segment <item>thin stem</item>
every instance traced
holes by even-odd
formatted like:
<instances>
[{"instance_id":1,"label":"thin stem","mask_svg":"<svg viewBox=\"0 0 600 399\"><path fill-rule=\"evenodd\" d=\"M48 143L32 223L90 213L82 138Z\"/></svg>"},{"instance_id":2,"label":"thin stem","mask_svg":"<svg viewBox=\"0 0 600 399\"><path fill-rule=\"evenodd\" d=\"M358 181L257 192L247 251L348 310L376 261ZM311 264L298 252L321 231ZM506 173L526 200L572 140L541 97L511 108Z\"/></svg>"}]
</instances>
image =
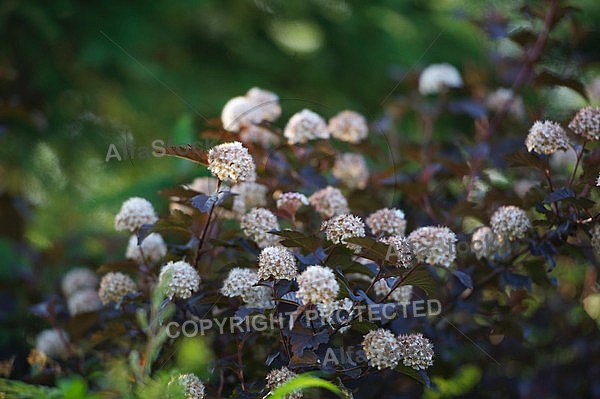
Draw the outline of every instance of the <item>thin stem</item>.
<instances>
[{"instance_id":1,"label":"thin stem","mask_svg":"<svg viewBox=\"0 0 600 399\"><path fill-rule=\"evenodd\" d=\"M209 227L211 224L212 217L215 207L215 202L213 202L209 211L206 223L199 241L193 262L193 265L197 270L200 257L201 250L204 244L207 234ZM215 194L218 194L221 185L221 181L222 180L218 179Z\"/></svg>"},{"instance_id":2,"label":"thin stem","mask_svg":"<svg viewBox=\"0 0 600 399\"><path fill-rule=\"evenodd\" d=\"M396 289L400 286L402 282L406 280L406 278L420 266L420 263L416 263L404 276L398 278L387 294L376 303L381 303L387 300L387 299L393 292Z\"/></svg>"},{"instance_id":3,"label":"thin stem","mask_svg":"<svg viewBox=\"0 0 600 399\"><path fill-rule=\"evenodd\" d=\"M586 139L583 143L579 152L577 155L576 163L572 174L569 181L568 186L570 189L572 186L572 184L575 178L576 174L578 168L584 152L585 146L587 144L587 140Z\"/></svg>"}]
</instances>

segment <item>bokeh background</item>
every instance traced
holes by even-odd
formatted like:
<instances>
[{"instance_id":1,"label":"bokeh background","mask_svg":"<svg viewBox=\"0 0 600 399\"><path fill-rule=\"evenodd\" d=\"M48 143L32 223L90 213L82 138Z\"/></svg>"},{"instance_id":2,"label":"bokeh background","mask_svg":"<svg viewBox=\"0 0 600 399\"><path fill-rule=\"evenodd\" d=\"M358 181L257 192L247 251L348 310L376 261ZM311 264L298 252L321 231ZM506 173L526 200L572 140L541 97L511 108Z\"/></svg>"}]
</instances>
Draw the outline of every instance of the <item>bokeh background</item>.
<instances>
[{"instance_id":1,"label":"bokeh background","mask_svg":"<svg viewBox=\"0 0 600 399\"><path fill-rule=\"evenodd\" d=\"M132 141L149 147L154 139L186 144L195 141L201 131L216 124L225 101L256 86L276 92L281 98L284 120L313 101L327 119L340 109L355 109L393 134L418 135L413 124L394 128L395 98L414 92L420 69L434 62L449 62L461 70L473 97L499 86L510 86L511 70L499 74L495 56L519 50L503 33L536 28L537 21L522 10L523 1L289 0L102 1L30 1L7 0L0 4L0 257L0 361L15 355L15 378L28 372L25 359L40 322L26 310L57 292L61 274L73 266L92 266L121 257L127 241L114 236L113 218L123 200L134 195L149 198L161 214L168 211L166 200L156 194L162 188L190 181L206 172L190 162L166 157L105 162L109 145ZM552 33L561 46L550 48L543 62L557 72L573 74L588 82L598 72L600 4L593 0L574 1L581 10L573 13L573 24ZM560 115L585 103L584 97L567 87L547 91L544 107L550 115ZM565 58L563 49L574 44L580 51L580 59ZM473 129L470 121L464 129Z\"/></svg>"}]
</instances>

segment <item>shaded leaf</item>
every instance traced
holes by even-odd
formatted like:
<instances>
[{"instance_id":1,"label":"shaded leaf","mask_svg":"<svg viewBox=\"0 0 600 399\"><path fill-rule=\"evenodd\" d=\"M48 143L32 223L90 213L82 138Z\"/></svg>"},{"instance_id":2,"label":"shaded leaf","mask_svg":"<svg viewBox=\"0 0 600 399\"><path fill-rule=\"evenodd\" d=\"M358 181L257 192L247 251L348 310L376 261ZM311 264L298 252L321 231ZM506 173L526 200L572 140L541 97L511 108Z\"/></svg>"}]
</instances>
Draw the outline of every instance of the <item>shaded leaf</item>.
<instances>
[{"instance_id":1,"label":"shaded leaf","mask_svg":"<svg viewBox=\"0 0 600 399\"><path fill-rule=\"evenodd\" d=\"M542 159L532 153L521 151L505 155L504 158L509 164L512 167L531 167L540 169L544 167L544 163Z\"/></svg>"},{"instance_id":2,"label":"shaded leaf","mask_svg":"<svg viewBox=\"0 0 600 399\"><path fill-rule=\"evenodd\" d=\"M296 356L302 356L305 350L310 349L317 349L319 345L329 342L329 334L326 330L313 334L311 330L307 329L301 329L298 331L295 329L291 334L290 342L292 346L292 350Z\"/></svg>"},{"instance_id":3,"label":"shaded leaf","mask_svg":"<svg viewBox=\"0 0 600 399\"><path fill-rule=\"evenodd\" d=\"M193 162L199 164L206 166L208 165L208 152L197 146L188 144L183 149L184 145L172 146L166 148L166 156L176 157L188 160Z\"/></svg>"},{"instance_id":4,"label":"shaded leaf","mask_svg":"<svg viewBox=\"0 0 600 399\"><path fill-rule=\"evenodd\" d=\"M436 284L433 277L429 271L422 267L419 267L415 270L402 281L402 285L412 285L420 288L427 293L426 294L430 296L434 294Z\"/></svg>"},{"instance_id":5,"label":"shaded leaf","mask_svg":"<svg viewBox=\"0 0 600 399\"><path fill-rule=\"evenodd\" d=\"M471 276L464 272L457 270L453 270L452 273L466 288L470 288L471 289L473 288L473 284Z\"/></svg>"},{"instance_id":6,"label":"shaded leaf","mask_svg":"<svg viewBox=\"0 0 600 399\"><path fill-rule=\"evenodd\" d=\"M547 204L560 201L569 198L574 198L575 194L572 189L568 188L562 188L549 193L544 199L542 203Z\"/></svg>"},{"instance_id":7,"label":"shaded leaf","mask_svg":"<svg viewBox=\"0 0 600 399\"><path fill-rule=\"evenodd\" d=\"M287 247L299 247L304 249L312 253L316 251L320 247L321 241L315 234L307 235L303 233L296 231L286 229L281 231L274 231L270 233L276 235L286 238L279 243Z\"/></svg>"},{"instance_id":8,"label":"shaded leaf","mask_svg":"<svg viewBox=\"0 0 600 399\"><path fill-rule=\"evenodd\" d=\"M560 76L549 71L543 71L535 77L535 82L537 85L554 86L564 86L569 88L575 91L588 101L587 93L584 84L575 78L567 77Z\"/></svg>"}]
</instances>

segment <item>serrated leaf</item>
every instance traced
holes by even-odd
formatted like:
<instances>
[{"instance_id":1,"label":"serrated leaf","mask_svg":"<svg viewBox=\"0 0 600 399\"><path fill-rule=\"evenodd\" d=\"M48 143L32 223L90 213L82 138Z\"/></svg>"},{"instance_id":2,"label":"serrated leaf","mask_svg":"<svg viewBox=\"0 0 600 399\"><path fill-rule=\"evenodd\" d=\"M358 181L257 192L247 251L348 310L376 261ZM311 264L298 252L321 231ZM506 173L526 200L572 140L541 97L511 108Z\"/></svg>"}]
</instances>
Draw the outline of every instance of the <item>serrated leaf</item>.
<instances>
[{"instance_id":1,"label":"serrated leaf","mask_svg":"<svg viewBox=\"0 0 600 399\"><path fill-rule=\"evenodd\" d=\"M511 167L532 167L540 169L544 166L543 160L534 154L527 152L521 152L516 152L504 156L504 159L508 162Z\"/></svg>"},{"instance_id":2,"label":"serrated leaf","mask_svg":"<svg viewBox=\"0 0 600 399\"><path fill-rule=\"evenodd\" d=\"M206 166L208 166L208 152L194 145L187 144L184 149L182 145L167 147L165 156L175 157L188 160L192 162Z\"/></svg>"},{"instance_id":3,"label":"serrated leaf","mask_svg":"<svg viewBox=\"0 0 600 399\"><path fill-rule=\"evenodd\" d=\"M425 291L428 296L432 296L435 290L435 281L433 277L429 271L422 267L419 267L415 270L402 281L402 285L412 285L420 288Z\"/></svg>"},{"instance_id":4,"label":"serrated leaf","mask_svg":"<svg viewBox=\"0 0 600 399\"><path fill-rule=\"evenodd\" d=\"M313 252L319 248L321 243L320 239L314 234L309 235L296 231L287 229L270 233L285 238L279 243L287 247L299 247L304 249L309 252Z\"/></svg>"},{"instance_id":5,"label":"serrated leaf","mask_svg":"<svg viewBox=\"0 0 600 399\"><path fill-rule=\"evenodd\" d=\"M317 349L320 344L324 344L329 342L329 334L326 330L313 334L312 330L308 329L296 329L291 333L290 344L292 345L292 349L293 353L297 356L302 356L305 350L310 349Z\"/></svg>"},{"instance_id":6,"label":"serrated leaf","mask_svg":"<svg viewBox=\"0 0 600 399\"><path fill-rule=\"evenodd\" d=\"M556 202L570 198L575 198L575 194L573 190L569 188L562 188L554 191L545 196L543 203L546 204Z\"/></svg>"}]
</instances>

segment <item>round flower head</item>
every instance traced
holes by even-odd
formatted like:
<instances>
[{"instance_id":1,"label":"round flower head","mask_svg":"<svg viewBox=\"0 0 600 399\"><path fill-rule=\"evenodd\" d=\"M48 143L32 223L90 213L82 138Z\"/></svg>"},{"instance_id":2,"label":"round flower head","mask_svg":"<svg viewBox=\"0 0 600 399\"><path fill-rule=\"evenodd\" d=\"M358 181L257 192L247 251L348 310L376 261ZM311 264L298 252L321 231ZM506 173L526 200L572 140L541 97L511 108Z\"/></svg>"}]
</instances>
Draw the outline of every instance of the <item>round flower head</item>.
<instances>
[{"instance_id":1,"label":"round flower head","mask_svg":"<svg viewBox=\"0 0 600 399\"><path fill-rule=\"evenodd\" d=\"M287 210L291 214L295 214L299 208L303 205L308 205L309 203L307 197L303 194L296 192L287 192L280 195L277 199L276 205L278 209L283 209Z\"/></svg>"},{"instance_id":2,"label":"round flower head","mask_svg":"<svg viewBox=\"0 0 600 399\"><path fill-rule=\"evenodd\" d=\"M176 383L180 388L183 392L185 399L205 399L205 387L201 380L194 374L190 373L188 374L181 374L173 378L169 383L169 385Z\"/></svg>"},{"instance_id":3,"label":"round flower head","mask_svg":"<svg viewBox=\"0 0 600 399\"><path fill-rule=\"evenodd\" d=\"M218 145L209 150L208 157L208 169L217 177L221 180L236 183L244 181L254 181L256 178L255 163L247 148L242 145L242 143L236 141Z\"/></svg>"},{"instance_id":4,"label":"round flower head","mask_svg":"<svg viewBox=\"0 0 600 399\"><path fill-rule=\"evenodd\" d=\"M138 246L138 240L136 235L131 235L126 251L126 258L131 259L139 263L144 263L144 256L146 262L153 262L158 261L166 255L167 251L167 247L161 235L157 233L150 233L144 240L140 246Z\"/></svg>"},{"instance_id":5,"label":"round flower head","mask_svg":"<svg viewBox=\"0 0 600 399\"><path fill-rule=\"evenodd\" d=\"M590 240L592 248L597 256L600 257L600 224L596 224L591 233L591 240Z\"/></svg>"},{"instance_id":6,"label":"round flower head","mask_svg":"<svg viewBox=\"0 0 600 399\"><path fill-rule=\"evenodd\" d=\"M62 291L65 297L69 298L77 292L83 290L92 289L96 289L99 282L99 277L95 273L88 269L84 268L76 268L69 271L63 278L61 284Z\"/></svg>"},{"instance_id":7,"label":"round flower head","mask_svg":"<svg viewBox=\"0 0 600 399\"><path fill-rule=\"evenodd\" d=\"M467 201L475 203L480 203L484 200L486 193L490 190L490 186L480 178L481 177L476 176L472 178L468 175L463 176L462 183L466 190L468 190L467 195Z\"/></svg>"},{"instance_id":8,"label":"round flower head","mask_svg":"<svg viewBox=\"0 0 600 399\"><path fill-rule=\"evenodd\" d=\"M263 127L258 125L251 125L244 128L241 132L239 136L240 140L245 144L250 143L256 144L264 148L276 147L280 145L281 141L278 135Z\"/></svg>"},{"instance_id":9,"label":"round flower head","mask_svg":"<svg viewBox=\"0 0 600 399\"><path fill-rule=\"evenodd\" d=\"M366 120L363 115L353 111L346 110L339 113L329 120L328 129L333 137L340 140L356 144L367 138L368 134L368 126Z\"/></svg>"},{"instance_id":10,"label":"round flower head","mask_svg":"<svg viewBox=\"0 0 600 399\"><path fill-rule=\"evenodd\" d=\"M246 268L233 268L229 273L227 277L224 281L223 286L220 291L224 296L231 297L241 297L245 304L249 307L263 309L272 308L274 305L271 295L271 289L268 287L255 285L259 280L258 273L254 270Z\"/></svg>"},{"instance_id":11,"label":"round flower head","mask_svg":"<svg viewBox=\"0 0 600 399\"><path fill-rule=\"evenodd\" d=\"M241 217L240 223L243 233L254 240L260 248L264 248L268 246L272 246L277 244L279 240L278 236L277 236L268 232L273 231L278 231L280 228L277 218L272 212L264 208L253 208L251 211Z\"/></svg>"},{"instance_id":12,"label":"round flower head","mask_svg":"<svg viewBox=\"0 0 600 399\"><path fill-rule=\"evenodd\" d=\"M433 346L428 339L419 333L414 334L406 334L398 337L398 341L400 348L400 352L404 366L411 367L416 370L423 370L433 365L433 359L434 353Z\"/></svg>"},{"instance_id":13,"label":"round flower head","mask_svg":"<svg viewBox=\"0 0 600 399\"><path fill-rule=\"evenodd\" d=\"M276 246L272 246L263 249L259 256L259 267L258 274L261 279L266 279L273 277L276 279L282 279L293 280L297 275L297 270L295 258L291 251L283 247Z\"/></svg>"},{"instance_id":14,"label":"round flower head","mask_svg":"<svg viewBox=\"0 0 600 399\"><path fill-rule=\"evenodd\" d=\"M357 216L346 214L337 216L322 223L321 230L325 230L326 238L330 241L336 244L343 244L348 248L357 253L361 252L361 248L359 245L346 243L346 239L357 237L364 237L365 235L364 224L361 219Z\"/></svg>"},{"instance_id":15,"label":"round flower head","mask_svg":"<svg viewBox=\"0 0 600 399\"><path fill-rule=\"evenodd\" d=\"M261 207L266 205L266 196L268 189L266 186L255 182L242 182L232 187L231 192L238 195L233 196L232 210L239 215L243 215L249 210L255 207Z\"/></svg>"},{"instance_id":16,"label":"round flower head","mask_svg":"<svg viewBox=\"0 0 600 399\"><path fill-rule=\"evenodd\" d=\"M320 215L322 218L326 219L349 212L348 203L346 199L339 189L329 186L326 187L326 188L319 190L311 195L308 199L310 203Z\"/></svg>"},{"instance_id":17,"label":"round flower head","mask_svg":"<svg viewBox=\"0 0 600 399\"><path fill-rule=\"evenodd\" d=\"M499 88L488 96L486 100L486 104L488 108L496 112L499 112L504 109L508 108L508 113L517 118L521 118L525 116L525 111L522 98L518 96L516 97L511 89L503 88Z\"/></svg>"},{"instance_id":18,"label":"round flower head","mask_svg":"<svg viewBox=\"0 0 600 399\"><path fill-rule=\"evenodd\" d=\"M98 293L102 303L106 305L112 302L116 304L126 295L134 293L137 291L137 287L134 281L129 276L119 272L110 272L103 276Z\"/></svg>"},{"instance_id":19,"label":"round flower head","mask_svg":"<svg viewBox=\"0 0 600 399\"><path fill-rule=\"evenodd\" d=\"M159 276L159 284L165 284L166 296L170 299L176 298L179 299L188 299L192 294L198 290L201 279L196 270L188 263L184 261L179 261L175 262L171 261L162 267Z\"/></svg>"},{"instance_id":20,"label":"round flower head","mask_svg":"<svg viewBox=\"0 0 600 399\"><path fill-rule=\"evenodd\" d=\"M100 299L97 291L93 289L88 289L84 290L78 291L70 297L69 297L67 301L67 305L69 312L71 316L75 316L83 313L94 312L102 308L102 303Z\"/></svg>"},{"instance_id":21,"label":"round flower head","mask_svg":"<svg viewBox=\"0 0 600 399\"><path fill-rule=\"evenodd\" d=\"M564 130L559 124L549 121L536 121L531 128L525 142L527 148L529 152L533 151L540 154L552 154L559 150L563 151L567 151L569 147L568 139Z\"/></svg>"},{"instance_id":22,"label":"round flower head","mask_svg":"<svg viewBox=\"0 0 600 399\"><path fill-rule=\"evenodd\" d=\"M145 224L154 224L158 219L151 203L145 199L138 197L132 197L124 202L118 214L116 215L114 225L116 230L120 231L125 230L129 230L133 232Z\"/></svg>"},{"instance_id":23,"label":"round flower head","mask_svg":"<svg viewBox=\"0 0 600 399\"><path fill-rule=\"evenodd\" d=\"M345 153L338 157L335 162L332 171L333 175L338 179L346 186L351 189L364 189L367 185L369 177L369 172L368 167L363 156L359 154L349 153Z\"/></svg>"},{"instance_id":24,"label":"round flower head","mask_svg":"<svg viewBox=\"0 0 600 399\"><path fill-rule=\"evenodd\" d=\"M345 298L340 300L318 304L317 309L321 318L328 324L333 327L346 324L352 319L354 311L353 312L354 305L353 301L348 298ZM339 329L340 334L346 332L351 326L348 324Z\"/></svg>"},{"instance_id":25,"label":"round flower head","mask_svg":"<svg viewBox=\"0 0 600 399\"><path fill-rule=\"evenodd\" d=\"M452 263L456 258L456 244L457 239L455 233L451 231L448 227L441 227L428 226L422 227L412 232L407 239L409 244L416 259L420 262L425 262L434 265L438 265L446 267L450 267Z\"/></svg>"},{"instance_id":26,"label":"round flower head","mask_svg":"<svg viewBox=\"0 0 600 399\"><path fill-rule=\"evenodd\" d=\"M287 138L289 144L303 144L311 140L322 139L329 139L329 131L327 130L327 126L323 118L316 113L307 109L305 109L291 116L284 130L284 137Z\"/></svg>"},{"instance_id":27,"label":"round flower head","mask_svg":"<svg viewBox=\"0 0 600 399\"><path fill-rule=\"evenodd\" d=\"M399 209L393 209L383 208L373 213L367 217L366 222L367 225L375 236L384 235L405 235L406 225L405 215L403 211Z\"/></svg>"},{"instance_id":28,"label":"round flower head","mask_svg":"<svg viewBox=\"0 0 600 399\"><path fill-rule=\"evenodd\" d=\"M279 98L275 93L255 87L252 87L246 94L246 98L250 100L255 106L252 110L252 119L255 123L259 123L263 121L268 121L272 122L277 120L281 115L281 107L279 103Z\"/></svg>"},{"instance_id":29,"label":"round flower head","mask_svg":"<svg viewBox=\"0 0 600 399\"><path fill-rule=\"evenodd\" d=\"M482 226L476 230L473 234L471 241L471 249L477 258L478 259L484 258L489 259L495 254L498 248L497 237L489 226Z\"/></svg>"},{"instance_id":30,"label":"round flower head","mask_svg":"<svg viewBox=\"0 0 600 399\"><path fill-rule=\"evenodd\" d=\"M397 366L400 359L400 346L395 336L390 331L383 329L379 329L371 331L365 335L362 344L363 349L367 358L370 362L372 366L380 370L386 368L394 368Z\"/></svg>"},{"instance_id":31,"label":"round flower head","mask_svg":"<svg viewBox=\"0 0 600 399\"><path fill-rule=\"evenodd\" d=\"M600 107L587 106L579 110L568 126L574 133L580 135L588 140L600 140Z\"/></svg>"},{"instance_id":32,"label":"round flower head","mask_svg":"<svg viewBox=\"0 0 600 399\"><path fill-rule=\"evenodd\" d=\"M334 301L338 294L339 290L339 285L332 270L330 268L317 265L307 267L305 271L300 274L297 278L299 288L296 295L301 299L304 304L310 303L317 304L328 303Z\"/></svg>"},{"instance_id":33,"label":"round flower head","mask_svg":"<svg viewBox=\"0 0 600 399\"><path fill-rule=\"evenodd\" d=\"M279 369L275 369L271 371L267 374L266 379L267 387L272 391L279 387L283 385L297 376L297 374L293 372L286 367ZM285 399L299 399L303 398L303 394L300 392L292 392L284 396Z\"/></svg>"},{"instance_id":34,"label":"round flower head","mask_svg":"<svg viewBox=\"0 0 600 399\"><path fill-rule=\"evenodd\" d=\"M402 304L409 304L412 297L413 289L413 285L401 285L394 290L389 296L386 300L396 302ZM377 296L385 297L391 290L391 288L386 281L386 279L380 279L375 283L373 287L375 292ZM392 284L394 284L395 280L392 280Z\"/></svg>"},{"instance_id":35,"label":"round flower head","mask_svg":"<svg viewBox=\"0 0 600 399\"><path fill-rule=\"evenodd\" d=\"M58 331L55 329L47 329L42 331L37 335L35 347L38 350L53 358L58 358L65 357L68 351L67 344L70 337L62 330Z\"/></svg>"},{"instance_id":36,"label":"round flower head","mask_svg":"<svg viewBox=\"0 0 600 399\"><path fill-rule=\"evenodd\" d=\"M226 131L236 132L240 130L242 126L252 123L252 114L251 110L256 106L247 98L243 96L239 96L230 99L223 108L221 115L221 119L223 127Z\"/></svg>"},{"instance_id":37,"label":"round flower head","mask_svg":"<svg viewBox=\"0 0 600 399\"><path fill-rule=\"evenodd\" d=\"M507 239L511 241L524 238L527 232L531 227L530 221L525 211L515 206L502 206L495 211L490 220L490 224L492 229L495 234Z\"/></svg>"},{"instance_id":38,"label":"round flower head","mask_svg":"<svg viewBox=\"0 0 600 399\"><path fill-rule=\"evenodd\" d=\"M423 70L419 78L419 92L424 95L437 93L444 90L449 87L453 87L455 88L462 87L463 82L457 69L453 66L447 63L443 63L439 64L432 64Z\"/></svg>"},{"instance_id":39,"label":"round flower head","mask_svg":"<svg viewBox=\"0 0 600 399\"><path fill-rule=\"evenodd\" d=\"M401 235L393 235L395 236L381 238L379 241L389 246L386 256L386 260L391 261L395 261L395 265L398 267L411 268L414 264L414 256L407 238Z\"/></svg>"}]
</instances>

